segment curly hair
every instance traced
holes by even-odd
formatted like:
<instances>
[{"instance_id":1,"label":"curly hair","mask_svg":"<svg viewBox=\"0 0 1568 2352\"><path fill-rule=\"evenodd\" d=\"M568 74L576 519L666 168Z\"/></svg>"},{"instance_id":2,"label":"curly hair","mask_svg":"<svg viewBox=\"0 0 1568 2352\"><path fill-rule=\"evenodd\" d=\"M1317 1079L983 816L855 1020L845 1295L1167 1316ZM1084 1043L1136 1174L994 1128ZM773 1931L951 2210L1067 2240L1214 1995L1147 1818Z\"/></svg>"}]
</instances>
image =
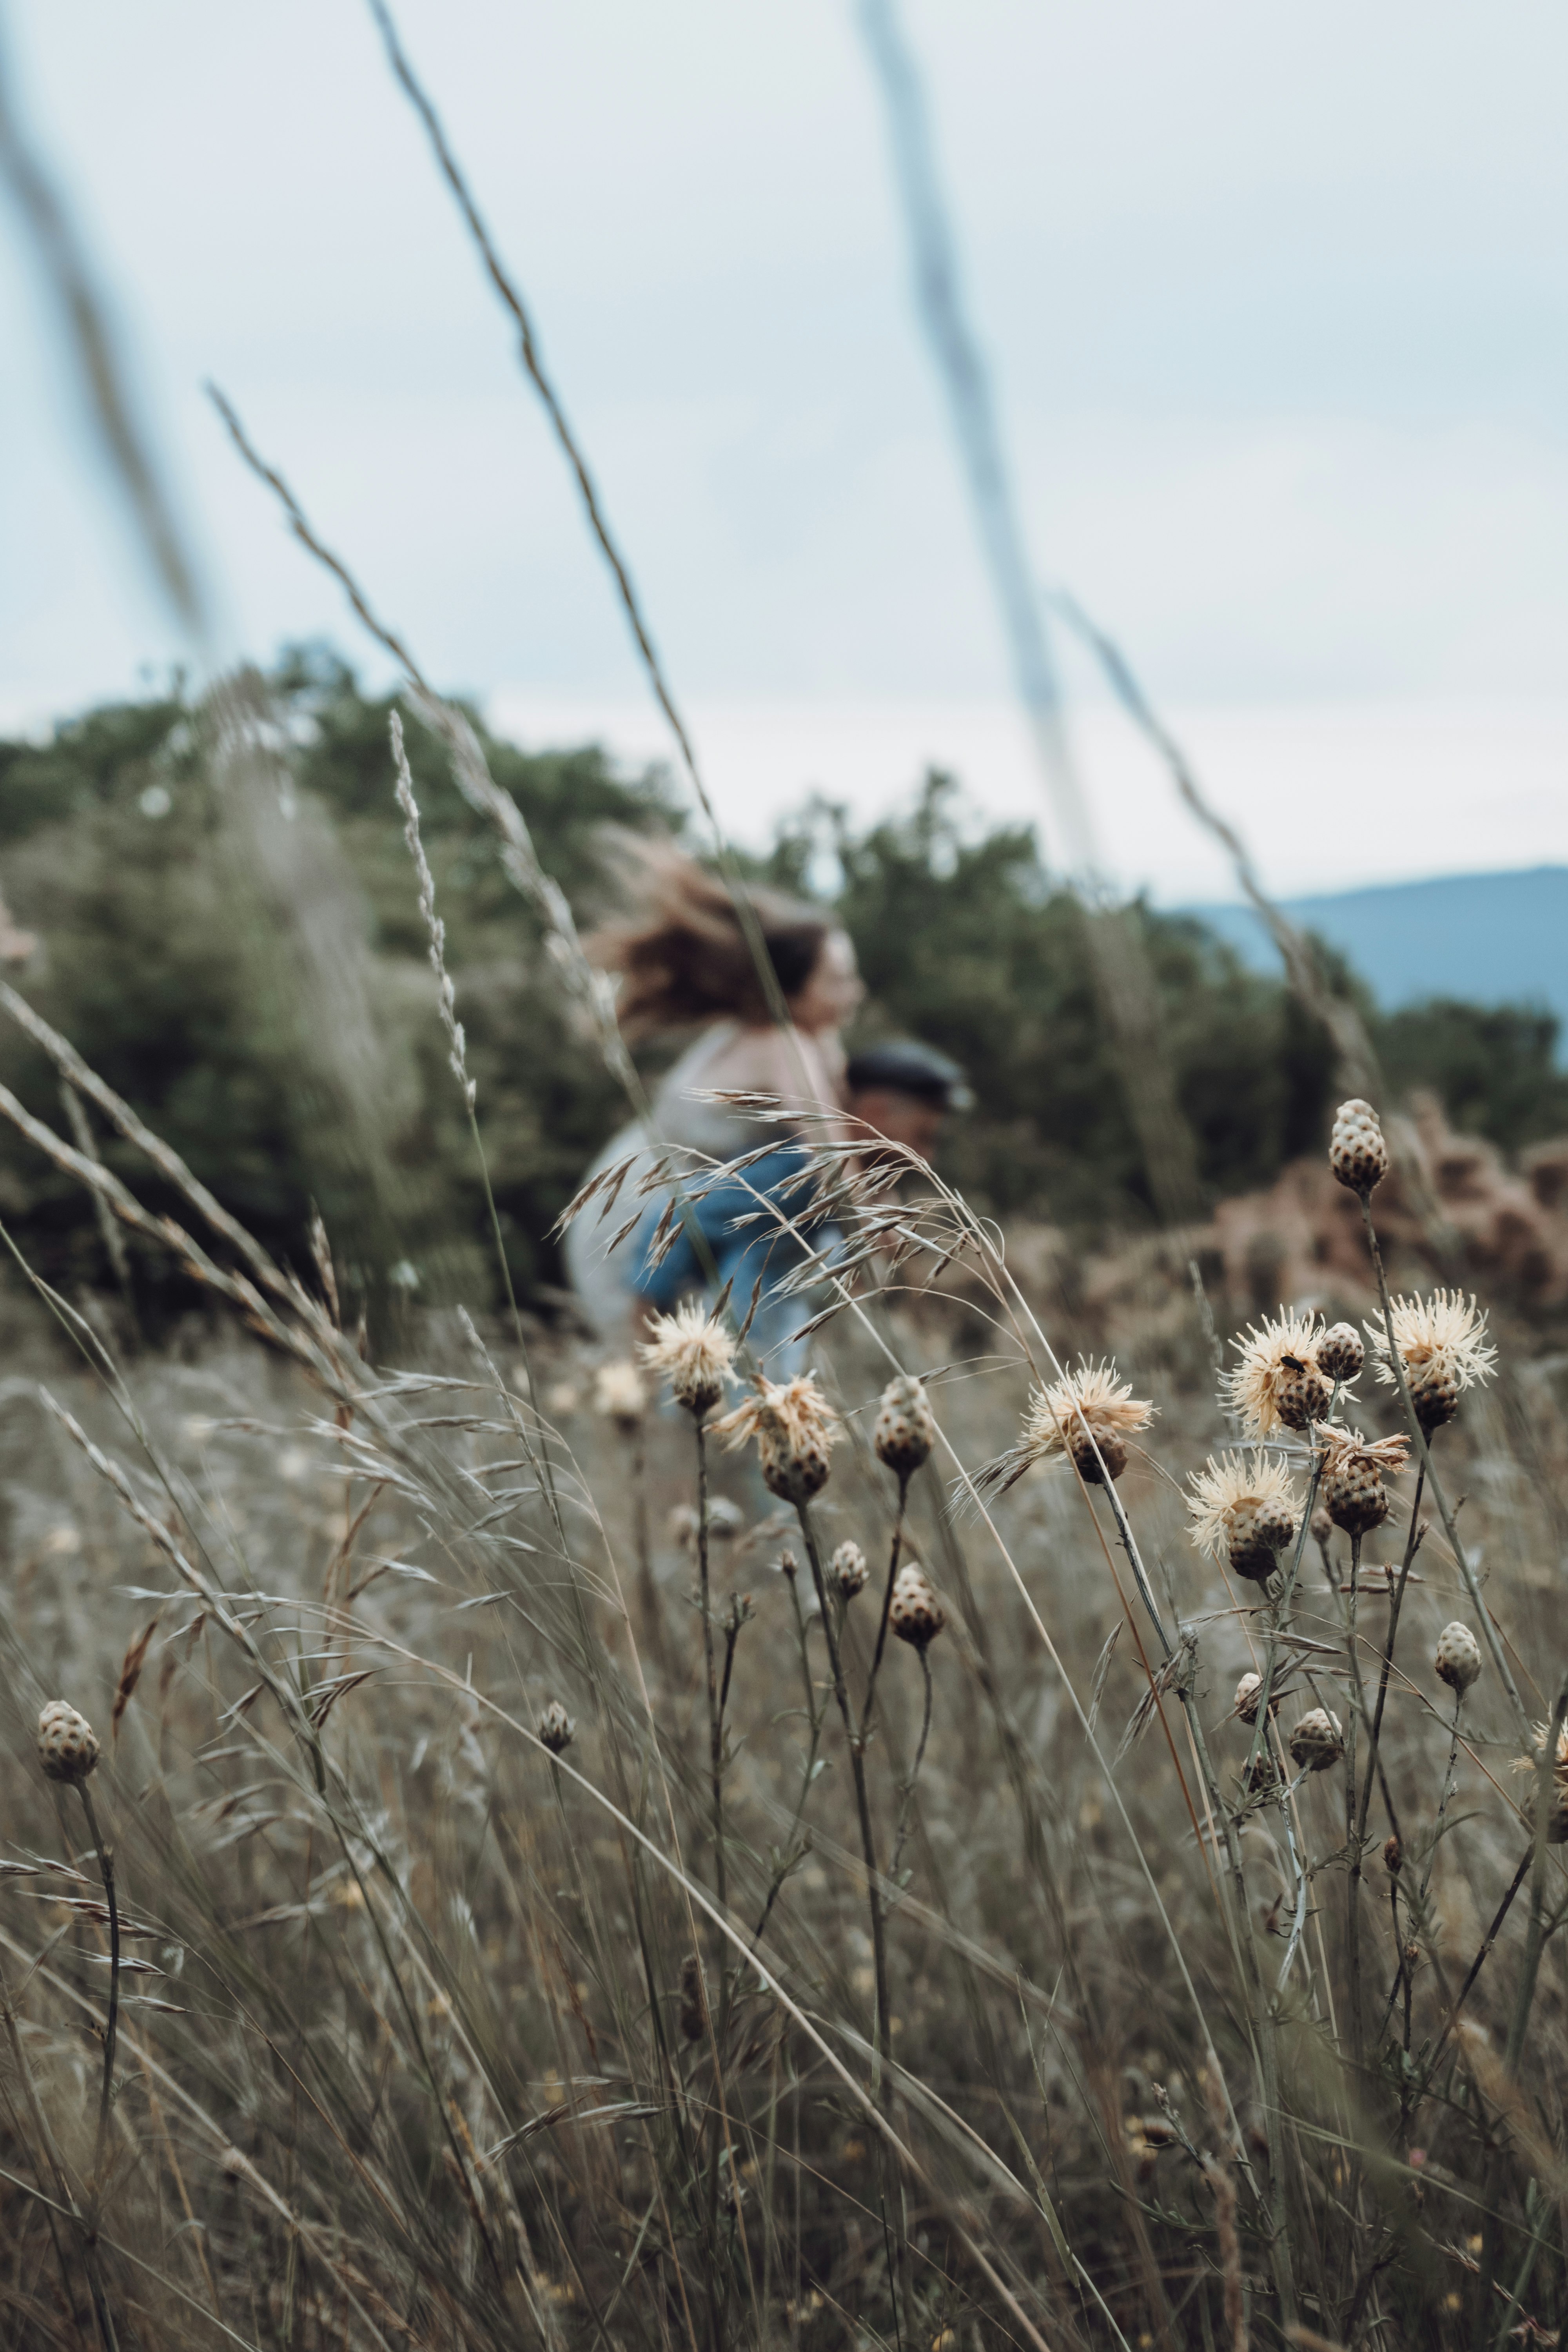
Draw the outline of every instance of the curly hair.
<instances>
[{"instance_id":1,"label":"curly hair","mask_svg":"<svg viewBox=\"0 0 1568 2352\"><path fill-rule=\"evenodd\" d=\"M584 943L593 961L623 976L617 1009L623 1031L632 1038L730 1016L751 1025L764 1025L772 1016L767 993L727 884L668 843L619 836L608 843L614 863L621 868L633 910L624 919L605 923ZM824 910L756 885L747 891L779 989L787 1001L796 995L810 979L835 924Z\"/></svg>"}]
</instances>

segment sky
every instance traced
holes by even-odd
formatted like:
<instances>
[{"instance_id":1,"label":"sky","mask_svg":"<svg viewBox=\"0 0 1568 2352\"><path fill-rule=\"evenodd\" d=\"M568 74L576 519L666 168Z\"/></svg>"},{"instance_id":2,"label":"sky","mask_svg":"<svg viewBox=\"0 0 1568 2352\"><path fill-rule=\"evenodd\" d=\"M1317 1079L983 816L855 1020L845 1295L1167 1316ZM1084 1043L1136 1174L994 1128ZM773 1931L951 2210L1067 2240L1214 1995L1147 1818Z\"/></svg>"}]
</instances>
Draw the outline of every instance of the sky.
<instances>
[{"instance_id":1,"label":"sky","mask_svg":"<svg viewBox=\"0 0 1568 2352\"><path fill-rule=\"evenodd\" d=\"M1560 135L1568 18L1542 1L1291 8L1261 0L904 0L1035 563L1111 627L1279 891L1568 859L1568 144ZM982 813L1043 813L942 403L916 318L880 105L851 0L405 0L398 21L539 324L731 831L751 841L812 787L872 814L907 796L928 760L955 768ZM362 0L279 0L246 11L184 0L12 0L5 18L13 81L95 255L232 656L325 633L379 681L386 673L230 451L200 387L214 377L427 668L529 744L597 735L630 761L668 750L563 466ZM25 727L160 673L180 652L95 464L14 221L0 213L0 722ZM1225 869L1075 657L1066 658L1075 748L1111 870L1167 898L1229 895Z\"/></svg>"}]
</instances>

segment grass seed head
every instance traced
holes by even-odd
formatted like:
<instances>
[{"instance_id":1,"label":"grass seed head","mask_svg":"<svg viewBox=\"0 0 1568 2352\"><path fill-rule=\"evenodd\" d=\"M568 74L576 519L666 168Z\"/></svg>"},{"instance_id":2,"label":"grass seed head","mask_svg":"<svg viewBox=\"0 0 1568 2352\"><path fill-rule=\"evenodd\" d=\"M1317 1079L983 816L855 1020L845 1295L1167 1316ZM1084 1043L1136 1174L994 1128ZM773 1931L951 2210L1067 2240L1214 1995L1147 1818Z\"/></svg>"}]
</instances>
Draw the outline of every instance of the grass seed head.
<instances>
[{"instance_id":1,"label":"grass seed head","mask_svg":"<svg viewBox=\"0 0 1568 2352\"><path fill-rule=\"evenodd\" d=\"M1259 1449L1248 1455L1227 1454L1190 1475L1187 1506L1192 1540L1211 1559L1227 1563L1237 1573L1263 1583L1278 1567L1278 1553L1292 1540L1300 1522L1300 1502L1285 1466Z\"/></svg>"},{"instance_id":2,"label":"grass seed head","mask_svg":"<svg viewBox=\"0 0 1568 2352\"><path fill-rule=\"evenodd\" d=\"M895 1635L921 1652L940 1634L946 1622L946 1614L928 1580L916 1563L908 1560L898 1573L889 1612L889 1623Z\"/></svg>"},{"instance_id":3,"label":"grass seed head","mask_svg":"<svg viewBox=\"0 0 1568 2352\"><path fill-rule=\"evenodd\" d=\"M873 1438L874 1449L879 1460L901 1479L907 1479L924 1464L935 1444L937 1431L923 1385L918 1379L902 1375L890 1381L882 1395Z\"/></svg>"},{"instance_id":4,"label":"grass seed head","mask_svg":"<svg viewBox=\"0 0 1568 2352\"><path fill-rule=\"evenodd\" d=\"M648 1325L652 1337L637 1349L643 1365L658 1378L668 1379L675 1402L699 1420L721 1402L731 1372L736 1342L723 1325L707 1316L700 1303L693 1299L679 1306L672 1316L653 1315Z\"/></svg>"},{"instance_id":5,"label":"grass seed head","mask_svg":"<svg viewBox=\"0 0 1568 2352\"><path fill-rule=\"evenodd\" d=\"M1331 1389L1317 1363L1316 1349L1322 1334L1320 1318L1282 1309L1279 1317L1249 1328L1245 1336L1233 1341L1240 1360L1223 1376L1222 1403L1238 1417L1248 1438L1267 1440L1282 1427L1303 1432L1328 1409Z\"/></svg>"},{"instance_id":6,"label":"grass seed head","mask_svg":"<svg viewBox=\"0 0 1568 2352\"><path fill-rule=\"evenodd\" d=\"M780 1386L759 1376L754 1392L713 1426L715 1433L727 1439L732 1450L755 1441L763 1479L772 1493L799 1507L808 1501L825 1486L829 1475L829 1454L836 1434L833 1413L814 1378L806 1374Z\"/></svg>"},{"instance_id":7,"label":"grass seed head","mask_svg":"<svg viewBox=\"0 0 1568 2352\"><path fill-rule=\"evenodd\" d=\"M1454 1419L1464 1391L1494 1377L1498 1356L1487 1338L1487 1318L1475 1300L1458 1290L1438 1289L1428 1297L1394 1297L1389 1304L1393 1348L1382 1314L1374 1314L1366 1323L1377 1379L1387 1387L1398 1386L1393 1358L1396 1349L1417 1422L1427 1434Z\"/></svg>"},{"instance_id":8,"label":"grass seed head","mask_svg":"<svg viewBox=\"0 0 1568 2352\"><path fill-rule=\"evenodd\" d=\"M553 1755L561 1755L572 1742L575 1729L574 1720L559 1700L552 1700L542 1712L537 1724L537 1735L542 1744Z\"/></svg>"},{"instance_id":9,"label":"grass seed head","mask_svg":"<svg viewBox=\"0 0 1568 2352\"><path fill-rule=\"evenodd\" d=\"M1291 1731L1289 1742L1289 1753L1299 1769L1314 1772L1325 1771L1339 1762L1344 1752L1344 1741L1340 1720L1327 1709L1316 1708L1302 1717Z\"/></svg>"},{"instance_id":10,"label":"grass seed head","mask_svg":"<svg viewBox=\"0 0 1568 2352\"><path fill-rule=\"evenodd\" d=\"M863 1589L868 1579L868 1568L860 1547L852 1540L847 1540L837 1548L831 1557L830 1574L844 1601L847 1601Z\"/></svg>"},{"instance_id":11,"label":"grass seed head","mask_svg":"<svg viewBox=\"0 0 1568 2352\"><path fill-rule=\"evenodd\" d=\"M1479 1675L1482 1662L1479 1646L1472 1631L1460 1621L1453 1621L1444 1627L1438 1638L1435 1657L1435 1668L1438 1677L1461 1697L1468 1691Z\"/></svg>"},{"instance_id":12,"label":"grass seed head","mask_svg":"<svg viewBox=\"0 0 1568 2352\"><path fill-rule=\"evenodd\" d=\"M1376 1112L1370 1104L1358 1097L1340 1104L1331 1132L1329 1152L1331 1169L1336 1180L1365 1200L1388 1172L1391 1159Z\"/></svg>"},{"instance_id":13,"label":"grass seed head","mask_svg":"<svg viewBox=\"0 0 1568 2352\"><path fill-rule=\"evenodd\" d=\"M89 1778L100 1759L100 1743L89 1721L64 1699L56 1699L44 1706L37 1722L37 1749L40 1766L47 1778L67 1784L80 1785Z\"/></svg>"}]
</instances>

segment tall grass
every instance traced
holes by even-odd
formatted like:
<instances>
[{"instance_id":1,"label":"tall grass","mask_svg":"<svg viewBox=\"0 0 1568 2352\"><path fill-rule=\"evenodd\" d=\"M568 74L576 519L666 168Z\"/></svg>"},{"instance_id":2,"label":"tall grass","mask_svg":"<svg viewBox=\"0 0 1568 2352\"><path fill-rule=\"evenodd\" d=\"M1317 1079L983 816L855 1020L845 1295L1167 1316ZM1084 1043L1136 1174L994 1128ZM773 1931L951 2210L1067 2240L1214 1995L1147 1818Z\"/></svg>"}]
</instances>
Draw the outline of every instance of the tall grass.
<instances>
[{"instance_id":1,"label":"tall grass","mask_svg":"<svg viewBox=\"0 0 1568 2352\"><path fill-rule=\"evenodd\" d=\"M6 1826L0 1872L5 2342L277 2346L1492 2343L1563 2323L1562 1857L1554 1769L1509 1769L1530 1748L1488 1649L1489 1631L1530 1717L1559 1718L1562 1421L1509 1329L1498 1388L1431 1440L1455 1542L1405 1472L1393 1517L1355 1542L1304 1515L1270 1582L1232 1576L1189 1542L1184 1480L1232 1435L1179 1246L1121 1298L1115 1327L1015 1283L994 1236L916 1169L896 1210L827 1171L852 1233L838 1307L813 1345L837 1433L826 1483L795 1511L760 1485L751 1455L702 1447L712 1499L700 1516L690 1415L633 1400L558 1335L484 1333L462 1317L424 1324L419 1366L370 1364L336 1325L329 1253L307 1288L185 1186L210 1238L161 1234L261 1336L215 1324L186 1360L116 1362L72 1307L44 1294L5 1387ZM1115 1481L1107 1426L1059 1404L1030 1419L1035 1465L1003 1496L975 1475L1016 1444L1029 1393L1106 1343L1155 1414ZM56 1696L90 1717L104 1752L89 1786L111 1860L123 1959L111 1972L104 1886L80 1805L37 1769L32 1727ZM938 1450L904 1482L874 1451L879 1396L900 1366L926 1371ZM867 1698L894 1528L947 1611L930 1647L890 1640ZM1300 1770L1291 1735L1316 1706L1355 1733L1358 1769ZM1438 1629L1459 1618L1485 1663L1461 1703L1436 1673ZM128 1217L116 1179L45 1129L33 1138ZM1321 1466L1310 1431L1272 1436L1302 1499ZM1355 1425L1396 1431L1397 1391L1361 1376ZM95 2154L110 1977L121 2012L103 2154ZM826 1564L848 1541L873 1565L863 1593L845 1600ZM662 1655L637 1580L637 1524L651 1528ZM1230 1694L1249 1667L1274 1685L1249 1728Z\"/></svg>"}]
</instances>

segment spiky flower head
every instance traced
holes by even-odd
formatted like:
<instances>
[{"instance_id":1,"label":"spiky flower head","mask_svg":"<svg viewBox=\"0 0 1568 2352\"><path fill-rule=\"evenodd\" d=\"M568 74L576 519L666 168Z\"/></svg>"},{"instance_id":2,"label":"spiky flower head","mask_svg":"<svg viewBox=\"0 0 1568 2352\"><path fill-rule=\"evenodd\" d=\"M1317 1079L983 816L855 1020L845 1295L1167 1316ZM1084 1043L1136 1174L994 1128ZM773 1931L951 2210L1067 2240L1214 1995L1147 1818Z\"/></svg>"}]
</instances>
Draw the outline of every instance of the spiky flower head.
<instances>
[{"instance_id":1,"label":"spiky flower head","mask_svg":"<svg viewBox=\"0 0 1568 2352\"><path fill-rule=\"evenodd\" d=\"M873 1437L874 1449L879 1460L904 1481L926 1462L936 1442L937 1430L922 1382L913 1377L900 1376L890 1381L882 1395Z\"/></svg>"},{"instance_id":2,"label":"spiky flower head","mask_svg":"<svg viewBox=\"0 0 1568 2352\"><path fill-rule=\"evenodd\" d=\"M633 1362L623 1358L601 1365L595 1370L592 1407L596 1413L614 1422L624 1433L633 1431L643 1420L647 1407L646 1391Z\"/></svg>"},{"instance_id":3,"label":"spiky flower head","mask_svg":"<svg viewBox=\"0 0 1568 2352\"><path fill-rule=\"evenodd\" d=\"M1547 1843L1560 1845L1568 1842L1568 1720L1558 1728L1554 1749L1545 1834ZM1533 1727L1531 1752L1514 1760L1513 1770L1518 1774L1533 1776L1537 1786L1525 1800L1524 1811L1533 1825L1541 1769L1552 1728L1549 1722L1540 1722Z\"/></svg>"},{"instance_id":4,"label":"spiky flower head","mask_svg":"<svg viewBox=\"0 0 1568 2352\"><path fill-rule=\"evenodd\" d=\"M552 1699L542 1711L537 1723L537 1735L542 1744L553 1755L560 1756L570 1744L575 1732L575 1722L560 1701Z\"/></svg>"},{"instance_id":5,"label":"spiky flower head","mask_svg":"<svg viewBox=\"0 0 1568 2352\"><path fill-rule=\"evenodd\" d=\"M1455 1418L1462 1392L1494 1377L1498 1356L1487 1339L1487 1317L1474 1300L1458 1290L1438 1289L1426 1298L1397 1297L1390 1302L1393 1349L1382 1314L1372 1315L1366 1325L1378 1381L1391 1388L1398 1385L1393 1357L1396 1349L1417 1421L1427 1434Z\"/></svg>"},{"instance_id":6,"label":"spiky flower head","mask_svg":"<svg viewBox=\"0 0 1568 2352\"><path fill-rule=\"evenodd\" d=\"M1357 1431L1331 1423L1316 1433L1322 1451L1321 1496L1331 1521L1352 1537L1364 1536L1389 1517L1391 1505L1383 1482L1385 1475L1397 1474L1407 1465L1408 1440L1402 1435L1369 1442Z\"/></svg>"},{"instance_id":7,"label":"spiky flower head","mask_svg":"<svg viewBox=\"0 0 1568 2352\"><path fill-rule=\"evenodd\" d=\"M1339 1105L1331 1132L1329 1151L1331 1170L1338 1181L1365 1199L1389 1171L1390 1157L1375 1109L1363 1098L1352 1098Z\"/></svg>"},{"instance_id":8,"label":"spiky flower head","mask_svg":"<svg viewBox=\"0 0 1568 2352\"><path fill-rule=\"evenodd\" d=\"M1117 1380L1113 1365L1081 1361L1059 1381L1031 1394L1017 1445L984 1466L977 1475L976 1485L1005 1493L1036 1462L1069 1458L1087 1484L1103 1484L1120 1477L1128 1462L1127 1435L1147 1427L1154 1411L1150 1402L1134 1399L1129 1383Z\"/></svg>"},{"instance_id":9,"label":"spiky flower head","mask_svg":"<svg viewBox=\"0 0 1568 2352\"><path fill-rule=\"evenodd\" d=\"M914 1561L907 1561L897 1575L889 1611L889 1625L897 1637L922 1652L941 1633L946 1622L946 1614L926 1576Z\"/></svg>"},{"instance_id":10,"label":"spiky flower head","mask_svg":"<svg viewBox=\"0 0 1568 2352\"><path fill-rule=\"evenodd\" d=\"M1278 1565L1278 1553L1294 1538L1300 1520L1300 1502L1285 1466L1259 1449L1247 1457L1233 1453L1210 1461L1188 1478L1192 1491L1187 1499L1191 1539L1211 1559L1229 1565L1237 1573L1265 1583Z\"/></svg>"},{"instance_id":11,"label":"spiky flower head","mask_svg":"<svg viewBox=\"0 0 1568 2352\"><path fill-rule=\"evenodd\" d=\"M713 1427L715 1434L727 1438L732 1451L754 1440L763 1478L771 1492L797 1506L805 1503L826 1485L829 1473L828 1455L836 1435L834 1415L814 1378L805 1374L780 1386L759 1375L754 1391Z\"/></svg>"},{"instance_id":12,"label":"spiky flower head","mask_svg":"<svg viewBox=\"0 0 1568 2352\"><path fill-rule=\"evenodd\" d=\"M1282 1427L1303 1432L1328 1409L1331 1387L1318 1366L1316 1349L1323 1332L1320 1317L1282 1308L1278 1318L1263 1321L1232 1342L1240 1359L1222 1378L1222 1402L1241 1421L1245 1433L1254 1440L1268 1439Z\"/></svg>"},{"instance_id":13,"label":"spiky flower head","mask_svg":"<svg viewBox=\"0 0 1568 2352\"><path fill-rule=\"evenodd\" d=\"M1435 1669L1438 1676L1462 1698L1480 1675L1482 1661L1479 1643L1471 1629L1460 1621L1453 1621L1444 1627L1438 1638L1435 1656Z\"/></svg>"},{"instance_id":14,"label":"spiky flower head","mask_svg":"<svg viewBox=\"0 0 1568 2352\"><path fill-rule=\"evenodd\" d=\"M1237 1685L1235 1696L1235 1712L1243 1723L1250 1727L1257 1724L1263 1685L1263 1676L1255 1671L1249 1671L1242 1675ZM1280 1694L1276 1690L1270 1695L1269 1712L1271 1717L1278 1714L1280 1704Z\"/></svg>"},{"instance_id":15,"label":"spiky flower head","mask_svg":"<svg viewBox=\"0 0 1568 2352\"><path fill-rule=\"evenodd\" d=\"M862 1550L855 1541L846 1540L836 1549L830 1559L830 1576L844 1601L847 1601L861 1591L868 1581L869 1571Z\"/></svg>"},{"instance_id":16,"label":"spiky flower head","mask_svg":"<svg viewBox=\"0 0 1568 2352\"><path fill-rule=\"evenodd\" d=\"M1339 1762L1344 1752L1344 1741L1340 1720L1327 1709L1316 1708L1302 1717L1291 1731L1289 1742L1289 1753L1300 1769L1316 1772L1327 1770Z\"/></svg>"},{"instance_id":17,"label":"spiky flower head","mask_svg":"<svg viewBox=\"0 0 1568 2352\"><path fill-rule=\"evenodd\" d=\"M668 1379L675 1402L700 1420L720 1402L731 1374L736 1341L723 1325L709 1317L699 1300L688 1300L670 1316L655 1314L649 1320L650 1339L639 1346L638 1354L644 1366L658 1377Z\"/></svg>"},{"instance_id":18,"label":"spiky flower head","mask_svg":"<svg viewBox=\"0 0 1568 2352\"><path fill-rule=\"evenodd\" d=\"M65 1700L58 1699L47 1703L40 1714L37 1726L37 1752L42 1771L52 1780L79 1786L88 1779L100 1759L100 1743L89 1721Z\"/></svg>"},{"instance_id":19,"label":"spiky flower head","mask_svg":"<svg viewBox=\"0 0 1568 2352\"><path fill-rule=\"evenodd\" d=\"M1314 1350L1319 1371L1331 1381L1343 1384L1355 1381L1364 1366L1365 1349L1362 1338L1351 1323L1342 1322L1330 1327L1320 1338Z\"/></svg>"}]
</instances>

